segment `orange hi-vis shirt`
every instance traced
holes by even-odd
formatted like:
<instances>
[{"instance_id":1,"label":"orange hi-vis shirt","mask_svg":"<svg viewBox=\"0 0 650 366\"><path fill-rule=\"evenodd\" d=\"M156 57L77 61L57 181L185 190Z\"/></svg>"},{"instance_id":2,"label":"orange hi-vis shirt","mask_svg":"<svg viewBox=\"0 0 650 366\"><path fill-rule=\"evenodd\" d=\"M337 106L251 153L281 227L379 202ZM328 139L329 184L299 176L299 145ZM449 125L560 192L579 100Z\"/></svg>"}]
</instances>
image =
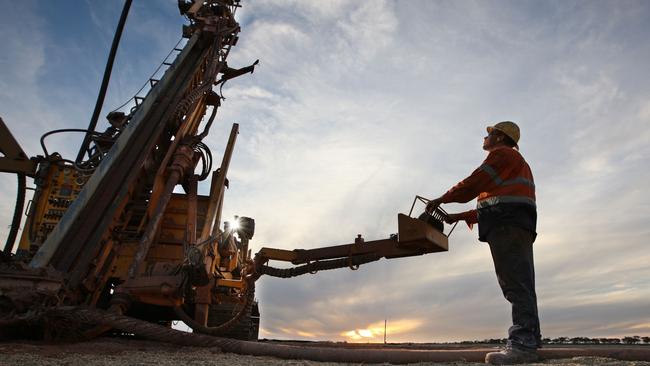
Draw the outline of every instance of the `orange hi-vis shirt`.
<instances>
[{"instance_id":1,"label":"orange hi-vis shirt","mask_svg":"<svg viewBox=\"0 0 650 366\"><path fill-rule=\"evenodd\" d=\"M518 151L509 147L500 147L491 151L483 163L469 176L454 186L442 196L442 203L458 202L465 203L477 197L477 209L464 213L462 218L469 224L477 223L483 209L500 204L518 204L529 205L536 212L535 185L530 167ZM534 231L534 222L532 226ZM536 221L536 213L534 220Z\"/></svg>"}]
</instances>

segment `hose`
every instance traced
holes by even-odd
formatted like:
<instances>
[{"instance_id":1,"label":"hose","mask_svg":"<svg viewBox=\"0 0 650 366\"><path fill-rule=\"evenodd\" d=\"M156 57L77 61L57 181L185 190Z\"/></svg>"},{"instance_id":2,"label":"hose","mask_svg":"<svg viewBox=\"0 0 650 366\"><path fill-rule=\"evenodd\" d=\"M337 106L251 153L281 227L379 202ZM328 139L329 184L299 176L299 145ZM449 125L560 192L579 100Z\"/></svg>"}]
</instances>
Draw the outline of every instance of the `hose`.
<instances>
[{"instance_id":1,"label":"hose","mask_svg":"<svg viewBox=\"0 0 650 366\"><path fill-rule=\"evenodd\" d=\"M117 50L125 23L128 15L132 0L125 0L123 8L113 40L104 73L102 82L93 113L89 125L88 130L94 131L97 124L98 118L102 108L106 92L109 82ZM75 162L81 162L90 143L90 133L87 133L82 143Z\"/></svg>"},{"instance_id":2,"label":"hose","mask_svg":"<svg viewBox=\"0 0 650 366\"><path fill-rule=\"evenodd\" d=\"M213 347L221 349L221 351L245 355L278 357L284 359L297 359L327 362L373 363L390 363L399 364L420 362L443 361L451 359L449 354L436 351L422 351L355 349L344 349L333 347L324 348L284 345L238 340L180 331L137 319L93 308L73 307L59 307L50 310L44 315L61 319L67 317L74 323L82 323L105 324L124 332L136 334L145 338L157 341L172 343L185 346ZM452 359L459 361L468 359L467 355L462 352L455 352ZM475 356L473 360L483 359L483 354Z\"/></svg>"},{"instance_id":3,"label":"hose","mask_svg":"<svg viewBox=\"0 0 650 366\"><path fill-rule=\"evenodd\" d=\"M355 349L335 347L296 346L238 340L180 331L145 321L94 308L78 307L59 307L47 309L40 318L52 317L56 319L68 321L73 324L104 324L121 331L138 335L151 340L171 343L180 345L218 348L222 351L244 355L275 357L285 359L298 359L324 362L398 364L425 362L483 362L486 353L495 350L491 348L422 350L418 349ZM569 358L579 356L605 357L623 360L650 361L650 350L643 348L608 347L604 348L588 348L568 347L566 348L546 348L539 351L541 357L547 359Z\"/></svg>"},{"instance_id":4,"label":"hose","mask_svg":"<svg viewBox=\"0 0 650 366\"><path fill-rule=\"evenodd\" d=\"M4 249L4 253L6 256L10 256L12 252L20 225L21 221L21 217L23 210L25 198L26 188L26 178L24 173L17 173L18 184L16 202L10 231L9 232Z\"/></svg>"},{"instance_id":5,"label":"hose","mask_svg":"<svg viewBox=\"0 0 650 366\"><path fill-rule=\"evenodd\" d=\"M250 313L254 302L254 281L248 281L247 285L248 287L244 304L241 310L232 318L228 321L216 327L210 327L204 326L198 323L191 317L180 307L174 307L175 314L179 316L182 321L195 331L201 333L216 336L222 335L226 332L230 330L235 326L240 323L243 317Z\"/></svg>"},{"instance_id":6,"label":"hose","mask_svg":"<svg viewBox=\"0 0 650 366\"><path fill-rule=\"evenodd\" d=\"M266 265L261 265L256 269L257 275L266 275L281 278L287 278L294 277L323 270L329 270L349 267L355 270L360 265L380 260L382 257L377 254L369 254L352 257L330 260L312 262L304 265L287 268L277 268Z\"/></svg>"}]
</instances>

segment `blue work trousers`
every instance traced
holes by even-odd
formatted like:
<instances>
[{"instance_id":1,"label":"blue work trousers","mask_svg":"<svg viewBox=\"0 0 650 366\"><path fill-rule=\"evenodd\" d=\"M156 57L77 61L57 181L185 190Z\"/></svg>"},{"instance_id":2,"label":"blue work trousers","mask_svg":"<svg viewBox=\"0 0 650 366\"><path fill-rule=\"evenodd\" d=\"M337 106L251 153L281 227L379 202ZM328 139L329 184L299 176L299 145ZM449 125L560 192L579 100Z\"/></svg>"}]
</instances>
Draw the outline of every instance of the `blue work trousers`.
<instances>
[{"instance_id":1,"label":"blue work trousers","mask_svg":"<svg viewBox=\"0 0 650 366\"><path fill-rule=\"evenodd\" d=\"M487 238L490 248L498 281L504 296L512 305L512 326L508 329L508 346L526 349L536 349L541 347L541 335L538 315L533 257L533 243L536 236L529 231L515 226L500 226L494 228L488 233Z\"/></svg>"}]
</instances>

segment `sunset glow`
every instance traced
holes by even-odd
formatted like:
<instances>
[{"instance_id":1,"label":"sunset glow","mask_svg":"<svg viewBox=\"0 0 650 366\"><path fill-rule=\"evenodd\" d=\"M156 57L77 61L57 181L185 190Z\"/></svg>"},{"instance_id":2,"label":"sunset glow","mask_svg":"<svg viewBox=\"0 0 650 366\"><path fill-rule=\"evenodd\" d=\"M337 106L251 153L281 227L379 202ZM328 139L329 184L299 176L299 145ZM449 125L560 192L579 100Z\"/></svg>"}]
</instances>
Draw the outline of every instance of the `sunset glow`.
<instances>
[{"instance_id":1,"label":"sunset glow","mask_svg":"<svg viewBox=\"0 0 650 366\"><path fill-rule=\"evenodd\" d=\"M384 321L373 323L362 329L355 329L341 333L341 336L346 337L349 341L356 342L381 342L384 338ZM399 320L394 320L388 321L386 329L387 337L409 332L419 327L422 323L422 321L414 319L403 319Z\"/></svg>"}]
</instances>

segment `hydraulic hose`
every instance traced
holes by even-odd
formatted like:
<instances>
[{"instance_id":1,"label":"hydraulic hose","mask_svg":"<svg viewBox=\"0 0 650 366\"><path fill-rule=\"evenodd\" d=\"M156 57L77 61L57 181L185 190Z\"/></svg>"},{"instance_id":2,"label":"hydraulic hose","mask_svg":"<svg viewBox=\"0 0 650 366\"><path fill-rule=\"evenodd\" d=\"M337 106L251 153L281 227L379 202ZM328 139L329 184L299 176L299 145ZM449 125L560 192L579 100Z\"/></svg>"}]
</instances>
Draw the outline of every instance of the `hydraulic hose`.
<instances>
[{"instance_id":1,"label":"hydraulic hose","mask_svg":"<svg viewBox=\"0 0 650 366\"><path fill-rule=\"evenodd\" d=\"M227 352L245 355L260 356L268 356L286 359L299 359L326 362L376 363L390 363L399 364L421 362L440 362L450 359L450 354L437 351L418 351L366 349L344 349L333 347L311 347L284 345L240 340L183 332L141 320L93 308L69 307L62 307L49 310L45 316L61 319L68 317L71 323L83 323L106 324L115 329L134 334L153 340L188 346L215 347ZM469 358L466 353L454 351L451 360L481 360L485 353L475 355Z\"/></svg>"},{"instance_id":2,"label":"hydraulic hose","mask_svg":"<svg viewBox=\"0 0 650 366\"><path fill-rule=\"evenodd\" d=\"M298 359L325 362L340 362L366 364L371 363L386 364L402 364L424 362L483 362L486 353L494 350L493 348L449 349L424 350L420 349L354 349L348 348L299 346L238 340L180 331L145 321L93 308L77 307L61 307L49 309L43 314L43 318L52 317L66 321L70 324L88 323L108 325L115 329L134 334L153 340L188 346L215 347L223 351L244 355L276 357L286 359ZM579 356L605 357L623 360L650 361L650 351L644 348L622 347L586 348L575 347L559 348L545 348L539 351L541 357L547 359L569 358Z\"/></svg>"},{"instance_id":3,"label":"hydraulic hose","mask_svg":"<svg viewBox=\"0 0 650 366\"><path fill-rule=\"evenodd\" d=\"M380 260L382 258L379 254L372 254L361 255L347 258L319 261L312 262L304 265L287 268L277 268L266 265L259 265L257 269L257 275L267 275L272 277L287 278L293 277L324 270L330 270L349 267L352 269L356 269L361 265Z\"/></svg>"},{"instance_id":4,"label":"hydraulic hose","mask_svg":"<svg viewBox=\"0 0 650 366\"><path fill-rule=\"evenodd\" d=\"M6 256L10 256L12 252L20 225L24 205L26 189L26 178L25 174L21 173L17 173L18 186L17 191L16 202L10 231L3 251Z\"/></svg>"},{"instance_id":5,"label":"hydraulic hose","mask_svg":"<svg viewBox=\"0 0 650 366\"><path fill-rule=\"evenodd\" d=\"M401 349L397 348L347 348L332 346L285 345L276 343L247 341L211 336L198 333L188 333L142 320L95 308L69 306L52 308L37 313L33 312L26 316L15 316L11 319L0 319L0 329L16 328L23 329L35 326L40 323L52 325L56 328L68 328L93 324L109 326L114 329L133 334L152 340L186 346L217 348L224 352L255 356L268 356L286 359L295 359L316 361L367 364L402 364L428 362L483 362L487 352L494 352L494 348ZM537 351L542 359L556 359L578 357L603 357L633 361L650 361L650 350L640 347L619 346L609 347L551 347ZM58 329L49 329L55 336Z\"/></svg>"},{"instance_id":6,"label":"hydraulic hose","mask_svg":"<svg viewBox=\"0 0 650 366\"><path fill-rule=\"evenodd\" d=\"M118 24L112 43L109 55L105 69L102 82L92 117L87 130L95 131L99 115L101 111L109 82L115 57L125 23L128 15L132 0L125 0L122 12ZM77 156L75 160L78 163L82 161L90 143L91 132L88 132L84 138Z\"/></svg>"},{"instance_id":7,"label":"hydraulic hose","mask_svg":"<svg viewBox=\"0 0 650 366\"><path fill-rule=\"evenodd\" d=\"M180 307L173 307L176 314L184 323L197 332L214 336L219 336L230 330L240 322L241 322L243 317L250 314L251 309L254 302L254 282L250 281L247 285L249 286L244 303L240 311L230 320L220 325L212 327L202 325L197 322L191 317Z\"/></svg>"}]
</instances>

